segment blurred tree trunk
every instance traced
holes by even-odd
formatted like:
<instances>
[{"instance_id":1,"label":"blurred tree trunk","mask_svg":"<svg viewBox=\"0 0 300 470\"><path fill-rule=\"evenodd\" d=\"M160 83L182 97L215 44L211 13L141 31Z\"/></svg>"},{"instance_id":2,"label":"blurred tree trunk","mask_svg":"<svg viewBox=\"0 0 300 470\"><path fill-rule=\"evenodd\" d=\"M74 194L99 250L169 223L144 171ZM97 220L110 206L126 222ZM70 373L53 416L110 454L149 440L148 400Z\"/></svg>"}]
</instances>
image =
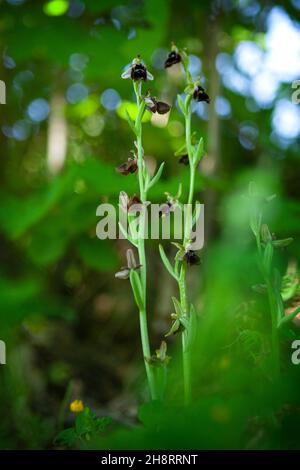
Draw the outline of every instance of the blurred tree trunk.
<instances>
[{"instance_id":1,"label":"blurred tree trunk","mask_svg":"<svg viewBox=\"0 0 300 470\"><path fill-rule=\"evenodd\" d=\"M220 77L216 67L216 59L219 52L218 43L220 31L220 15L210 20L207 28L206 35L208 45L204 59L204 66L208 79L208 91L210 98L210 103L208 109L209 116L207 133L208 137L206 146L207 150L207 156L202 163L202 171L209 176L215 176L219 174L221 160L220 151L220 122L215 107L216 98L220 93ZM217 195L214 189L209 188L205 193L204 197L205 211L205 237L208 241L215 229L215 210Z\"/></svg>"},{"instance_id":2,"label":"blurred tree trunk","mask_svg":"<svg viewBox=\"0 0 300 470\"><path fill-rule=\"evenodd\" d=\"M52 97L50 103L50 113L48 126L47 147L47 163L48 169L51 174L57 174L63 167L66 156L67 146L67 122L65 116L65 99L63 94L57 92Z\"/></svg>"}]
</instances>

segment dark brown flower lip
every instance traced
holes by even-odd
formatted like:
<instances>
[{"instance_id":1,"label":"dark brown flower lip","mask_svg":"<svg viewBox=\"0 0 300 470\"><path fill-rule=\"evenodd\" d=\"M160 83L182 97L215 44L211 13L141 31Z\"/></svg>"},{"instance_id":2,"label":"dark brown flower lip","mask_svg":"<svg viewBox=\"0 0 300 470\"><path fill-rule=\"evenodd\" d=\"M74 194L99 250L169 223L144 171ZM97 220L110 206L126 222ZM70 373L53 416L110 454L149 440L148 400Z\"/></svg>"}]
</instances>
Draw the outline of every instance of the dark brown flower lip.
<instances>
[{"instance_id":1,"label":"dark brown flower lip","mask_svg":"<svg viewBox=\"0 0 300 470\"><path fill-rule=\"evenodd\" d=\"M189 165L189 158L187 154L183 155L182 155L178 161L178 163L182 164L186 166Z\"/></svg>"},{"instance_id":2,"label":"dark brown flower lip","mask_svg":"<svg viewBox=\"0 0 300 470\"><path fill-rule=\"evenodd\" d=\"M167 68L171 67L171 66L181 62L182 60L182 58L180 54L176 51L171 51L168 56L164 64L164 67Z\"/></svg>"},{"instance_id":3,"label":"dark brown flower lip","mask_svg":"<svg viewBox=\"0 0 300 470\"><path fill-rule=\"evenodd\" d=\"M136 172L138 168L137 162L136 158L132 157L130 157L126 162L120 165L116 168L116 171L121 174L124 175L132 174Z\"/></svg>"},{"instance_id":4,"label":"dark brown flower lip","mask_svg":"<svg viewBox=\"0 0 300 470\"><path fill-rule=\"evenodd\" d=\"M161 101L157 101L157 113L162 115L168 113L170 111L171 107L170 105L166 103Z\"/></svg>"},{"instance_id":5,"label":"dark brown flower lip","mask_svg":"<svg viewBox=\"0 0 300 470\"><path fill-rule=\"evenodd\" d=\"M128 212L134 205L142 205L146 206L150 203L148 201L144 203L140 200L139 196L135 194L134 195L129 197L124 191L120 191L120 197L119 202L120 200L119 206L124 212Z\"/></svg>"},{"instance_id":6,"label":"dark brown flower lip","mask_svg":"<svg viewBox=\"0 0 300 470\"><path fill-rule=\"evenodd\" d=\"M132 62L128 68L122 73L121 77L124 79L130 78L134 81L138 81L143 80L141 81L153 80L153 78L152 74L148 71L146 67L141 60L140 56L137 56Z\"/></svg>"},{"instance_id":7,"label":"dark brown flower lip","mask_svg":"<svg viewBox=\"0 0 300 470\"><path fill-rule=\"evenodd\" d=\"M193 96L194 100L198 102L205 102L210 103L210 99L208 95L203 88L204 87L198 86L194 89Z\"/></svg>"},{"instance_id":8,"label":"dark brown flower lip","mask_svg":"<svg viewBox=\"0 0 300 470\"><path fill-rule=\"evenodd\" d=\"M133 81L141 80L146 81L147 79L147 71L146 67L143 64L139 63L141 64L136 64L132 66L131 73L131 77Z\"/></svg>"},{"instance_id":9,"label":"dark brown flower lip","mask_svg":"<svg viewBox=\"0 0 300 470\"><path fill-rule=\"evenodd\" d=\"M146 107L146 108L152 112L152 113L165 114L170 111L171 107L170 105L162 101L157 101L155 97L148 96L147 95L145 99Z\"/></svg>"},{"instance_id":10,"label":"dark brown flower lip","mask_svg":"<svg viewBox=\"0 0 300 470\"><path fill-rule=\"evenodd\" d=\"M184 258L188 265L193 266L191 265L196 265L200 264L200 257L197 255L195 251L191 250L187 250L184 255Z\"/></svg>"}]
</instances>

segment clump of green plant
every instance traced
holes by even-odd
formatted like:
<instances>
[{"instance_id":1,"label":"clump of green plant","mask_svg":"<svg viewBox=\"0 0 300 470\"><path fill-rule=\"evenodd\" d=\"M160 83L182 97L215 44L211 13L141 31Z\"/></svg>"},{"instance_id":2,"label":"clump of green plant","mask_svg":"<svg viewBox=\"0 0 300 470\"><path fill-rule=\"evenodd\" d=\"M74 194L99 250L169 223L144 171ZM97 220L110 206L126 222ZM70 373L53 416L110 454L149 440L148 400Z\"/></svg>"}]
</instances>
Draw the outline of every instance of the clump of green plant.
<instances>
[{"instance_id":1,"label":"clump of green plant","mask_svg":"<svg viewBox=\"0 0 300 470\"><path fill-rule=\"evenodd\" d=\"M271 344L273 372L275 378L279 376L280 372L280 338L283 333L286 333L292 322L300 311L299 306L286 313L285 302L294 297L299 288L299 284L297 276L294 271L288 273L282 278L281 274L274 264L274 250L280 248L286 248L293 240L293 238L278 239L271 232L267 224L263 223L263 209L265 205L273 200L275 195L263 198L260 195L254 183L250 183L249 188L250 212L250 226L256 241L259 268L262 276L263 283L253 286L255 291L267 295L269 305L271 320Z\"/></svg>"},{"instance_id":2,"label":"clump of green plant","mask_svg":"<svg viewBox=\"0 0 300 470\"><path fill-rule=\"evenodd\" d=\"M127 250L127 266L115 274L118 279L129 279L130 281L136 304L139 310L139 315L141 338L144 361L150 392L152 399L161 398L160 385L161 381L156 367L161 365L164 369L168 359L165 352L167 344L163 342L159 351L156 355L152 356L150 348L147 313L147 262L145 250L145 232L147 200L148 192L160 179L164 165L163 161L155 175L151 177L145 163L142 133L142 121L146 109L153 113L165 114L170 110L170 106L166 103L159 101L148 93L143 94L142 83L154 79L138 55L122 75L123 79L131 78L136 99L137 113L134 122L127 112L127 119L135 139L134 143L135 149L128 161L119 166L117 170L122 174L126 175L134 173L138 173L139 196L135 195L129 198L123 191L120 196L121 205L128 219L129 226L134 235L127 232L120 223L120 229L129 242L138 250L139 263L135 261L134 253L131 249ZM134 224L133 208L139 210L140 214L138 226Z\"/></svg>"},{"instance_id":3,"label":"clump of green plant","mask_svg":"<svg viewBox=\"0 0 300 470\"><path fill-rule=\"evenodd\" d=\"M76 416L74 426L63 430L57 436L55 440L55 445L63 446L73 448L82 448L86 447L90 440L96 436L104 432L106 428L111 422L111 417L98 417L96 413L89 408L84 406L81 400L76 400L70 404L70 410L77 415Z\"/></svg>"}]
</instances>

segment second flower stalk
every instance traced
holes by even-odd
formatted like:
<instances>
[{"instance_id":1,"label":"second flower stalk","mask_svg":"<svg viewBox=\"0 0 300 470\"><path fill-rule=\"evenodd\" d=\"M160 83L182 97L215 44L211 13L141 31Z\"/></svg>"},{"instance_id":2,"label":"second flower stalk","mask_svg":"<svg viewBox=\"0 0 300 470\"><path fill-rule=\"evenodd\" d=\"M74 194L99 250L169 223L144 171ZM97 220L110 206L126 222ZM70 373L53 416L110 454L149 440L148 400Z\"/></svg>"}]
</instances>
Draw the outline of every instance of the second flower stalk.
<instances>
[{"instance_id":1,"label":"second flower stalk","mask_svg":"<svg viewBox=\"0 0 300 470\"><path fill-rule=\"evenodd\" d=\"M139 316L141 339L143 353L148 383L152 400L162 398L163 389L165 381L161 379L161 375L158 371L157 366L164 369L168 359L166 352L166 343L162 342L161 348L157 351L155 356L151 355L148 327L147 314L147 263L145 249L145 238L143 232L145 225L146 212L144 209L147 202L147 195L148 191L159 179L162 173L164 163L162 163L155 175L151 178L144 161L144 152L142 138L142 120L146 107L149 111L164 114L170 110L170 106L166 103L157 100L148 94L142 96L142 82L148 80L152 80L153 76L149 72L138 56L132 63L130 67L122 74L122 78L131 78L132 80L136 99L137 111L135 121L127 114L127 118L129 125L135 136L135 155L117 169L119 172L126 175L133 173L137 170L138 175L139 193L138 203L141 207L141 212L139 220L138 236L136 242L129 237L126 238L137 248L139 259L138 269L131 266L128 267L129 277L136 303L139 310ZM128 217L130 220L130 215L128 212Z\"/></svg>"},{"instance_id":2,"label":"second flower stalk","mask_svg":"<svg viewBox=\"0 0 300 470\"><path fill-rule=\"evenodd\" d=\"M125 279L129 277L135 300L139 310L140 329L143 354L149 387L152 399L162 398L166 380L166 368L169 358L166 354L166 343L162 341L160 349L156 351L156 355L151 356L147 319L147 272L144 231L148 190L160 179L164 164L162 163L155 175L151 178L145 164L142 137L142 120L146 108L153 113L165 114L170 110L170 106L166 103L159 101L148 93L143 96L142 91L142 82L154 79L138 56L122 75L122 78L131 78L136 98L137 112L134 122L127 113L128 123L135 136L135 150L133 156L129 158L127 162L117 168L120 173L126 175L138 171L138 178L140 199L136 197L140 203L141 209L139 220L139 236L134 241L129 235L126 239L137 248L139 259L139 264L131 259L135 257L130 249L127 256L129 265L116 275L121 279ZM203 153L203 138L199 139L196 146L192 140L191 124L192 108L192 100L209 102L209 97L201 86L198 81L194 82L190 74L187 54L174 46L165 63L166 68L181 62L184 68L187 82L185 90L186 96L184 101L178 95L178 103L185 120L185 148L184 163L189 165L190 173L190 178L188 198L188 209L191 213L187 215L182 244L175 244L178 249L173 266L168 259L161 245L160 252L162 260L169 272L177 280L180 300L173 298L176 313L172 314L173 323L169 332L166 336L181 331L182 335L184 394L186 404L191 400L191 359L190 355L192 339L195 333L196 312L193 306L189 301L187 293L186 278L187 266L199 263L199 256L190 248L191 242L190 237L194 222L198 218L197 212L198 208L193 209L196 170ZM181 190L174 199L178 202L180 195ZM168 200L168 206L172 205ZM130 212L128 218L130 223Z\"/></svg>"}]
</instances>

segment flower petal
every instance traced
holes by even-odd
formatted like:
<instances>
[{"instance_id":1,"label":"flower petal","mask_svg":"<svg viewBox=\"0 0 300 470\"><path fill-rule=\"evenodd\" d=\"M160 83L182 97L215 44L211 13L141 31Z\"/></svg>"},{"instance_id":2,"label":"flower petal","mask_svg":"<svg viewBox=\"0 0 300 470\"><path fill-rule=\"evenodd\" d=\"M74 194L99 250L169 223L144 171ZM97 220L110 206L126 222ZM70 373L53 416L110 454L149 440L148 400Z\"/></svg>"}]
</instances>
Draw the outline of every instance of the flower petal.
<instances>
[{"instance_id":1,"label":"flower petal","mask_svg":"<svg viewBox=\"0 0 300 470\"><path fill-rule=\"evenodd\" d=\"M154 78L152 74L147 70L147 80L153 80Z\"/></svg>"},{"instance_id":2,"label":"flower petal","mask_svg":"<svg viewBox=\"0 0 300 470\"><path fill-rule=\"evenodd\" d=\"M122 268L121 270L116 273L115 274L115 278L122 279L120 280L125 280L129 278L130 273L130 269L126 268Z\"/></svg>"},{"instance_id":3,"label":"flower petal","mask_svg":"<svg viewBox=\"0 0 300 470\"><path fill-rule=\"evenodd\" d=\"M131 72L132 68L131 66L129 67L121 74L121 78L124 79L132 78L131 77Z\"/></svg>"}]
</instances>

